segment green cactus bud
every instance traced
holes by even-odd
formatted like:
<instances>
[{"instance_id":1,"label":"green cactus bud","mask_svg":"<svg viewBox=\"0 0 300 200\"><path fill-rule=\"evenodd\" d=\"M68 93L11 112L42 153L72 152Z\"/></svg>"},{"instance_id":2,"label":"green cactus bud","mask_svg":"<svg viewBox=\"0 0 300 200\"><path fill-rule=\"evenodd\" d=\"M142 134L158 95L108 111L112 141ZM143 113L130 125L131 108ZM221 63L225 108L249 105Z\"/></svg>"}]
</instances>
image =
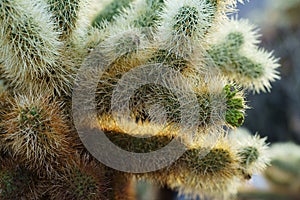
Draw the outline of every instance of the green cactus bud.
<instances>
[{"instance_id":1,"label":"green cactus bud","mask_svg":"<svg viewBox=\"0 0 300 200\"><path fill-rule=\"evenodd\" d=\"M237 98L228 100L227 101L226 103L228 108L233 109L245 109L244 100L241 98Z\"/></svg>"},{"instance_id":2,"label":"green cactus bud","mask_svg":"<svg viewBox=\"0 0 300 200\"><path fill-rule=\"evenodd\" d=\"M223 89L224 92L226 97L226 107L225 118L227 123L234 127L240 127L244 122L244 112L247 107L245 104L245 101L242 95L240 95L238 90L234 85L230 84L227 84Z\"/></svg>"},{"instance_id":3,"label":"green cactus bud","mask_svg":"<svg viewBox=\"0 0 300 200\"><path fill-rule=\"evenodd\" d=\"M244 113L238 110L234 109L230 109L226 111L226 122L235 127L239 127L243 125L245 117L244 118Z\"/></svg>"},{"instance_id":4,"label":"green cactus bud","mask_svg":"<svg viewBox=\"0 0 300 200\"><path fill-rule=\"evenodd\" d=\"M238 91L234 85L230 84L229 84L224 87L224 91L226 95L226 98L229 99L233 98L237 93Z\"/></svg>"}]
</instances>

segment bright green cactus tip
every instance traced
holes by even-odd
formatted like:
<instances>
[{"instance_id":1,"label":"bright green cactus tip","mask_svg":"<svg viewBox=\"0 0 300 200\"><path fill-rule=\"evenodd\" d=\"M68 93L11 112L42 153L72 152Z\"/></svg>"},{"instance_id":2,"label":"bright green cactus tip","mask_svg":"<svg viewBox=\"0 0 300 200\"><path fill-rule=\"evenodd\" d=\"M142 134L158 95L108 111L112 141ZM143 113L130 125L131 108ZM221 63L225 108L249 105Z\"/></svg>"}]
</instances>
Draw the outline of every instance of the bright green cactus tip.
<instances>
[{"instance_id":1,"label":"bright green cactus tip","mask_svg":"<svg viewBox=\"0 0 300 200\"><path fill-rule=\"evenodd\" d=\"M244 114L241 112L235 109L231 109L226 112L226 121L230 124L235 127L239 127L243 124L244 120Z\"/></svg>"},{"instance_id":2,"label":"bright green cactus tip","mask_svg":"<svg viewBox=\"0 0 300 200\"><path fill-rule=\"evenodd\" d=\"M226 103L227 107L225 115L226 121L228 123L234 127L240 127L244 122L245 115L244 112L247 107L245 104L245 102L244 98L240 95L239 96L239 92L234 85L229 84L224 87L224 91L226 96Z\"/></svg>"}]
</instances>

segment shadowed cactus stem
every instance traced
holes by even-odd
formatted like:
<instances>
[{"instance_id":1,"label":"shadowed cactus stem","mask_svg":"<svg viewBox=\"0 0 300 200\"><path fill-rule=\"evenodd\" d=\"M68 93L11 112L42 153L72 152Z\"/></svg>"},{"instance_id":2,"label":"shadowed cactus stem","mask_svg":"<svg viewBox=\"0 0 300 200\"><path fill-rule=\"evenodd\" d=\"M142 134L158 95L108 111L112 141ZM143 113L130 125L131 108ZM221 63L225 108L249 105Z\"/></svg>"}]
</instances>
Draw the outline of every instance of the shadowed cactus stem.
<instances>
[{"instance_id":1,"label":"shadowed cactus stem","mask_svg":"<svg viewBox=\"0 0 300 200\"><path fill-rule=\"evenodd\" d=\"M1 160L0 173L0 198L1 200L12 199L38 199L40 196L40 192L38 189L38 184L37 180L35 176L32 176L32 172L21 166L10 159L4 159L6 160Z\"/></svg>"},{"instance_id":2,"label":"shadowed cactus stem","mask_svg":"<svg viewBox=\"0 0 300 200\"><path fill-rule=\"evenodd\" d=\"M80 156L76 154L70 164L69 168L64 170L58 174L58 176L50 180L44 185L47 195L49 195L49 199L58 200L58 199L65 200L73 199L76 200L89 199L94 200L105 199L105 195L107 192L107 180L105 179L105 175L104 166L90 159L88 155Z\"/></svg>"},{"instance_id":3,"label":"shadowed cactus stem","mask_svg":"<svg viewBox=\"0 0 300 200\"><path fill-rule=\"evenodd\" d=\"M34 99L32 97L20 96L14 98L9 102L11 106L9 110L4 112L2 116L3 118L0 124L3 128L3 132L0 136L3 143L4 148L11 152L15 156L25 165L34 170L39 170L40 173L50 175L56 171L54 170L59 170L58 165L59 162L65 162L67 157L72 151L68 140L69 134L69 129L62 114L60 112L60 105L53 100L51 101L49 98L41 97Z\"/></svg>"}]
</instances>

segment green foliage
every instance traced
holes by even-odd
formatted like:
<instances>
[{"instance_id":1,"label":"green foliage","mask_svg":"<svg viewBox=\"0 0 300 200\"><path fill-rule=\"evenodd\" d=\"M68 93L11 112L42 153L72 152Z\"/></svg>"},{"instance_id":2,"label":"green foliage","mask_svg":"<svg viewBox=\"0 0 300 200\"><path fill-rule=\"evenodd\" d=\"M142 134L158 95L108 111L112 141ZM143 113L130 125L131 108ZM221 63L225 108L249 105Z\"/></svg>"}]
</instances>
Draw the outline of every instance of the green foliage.
<instances>
[{"instance_id":1,"label":"green foliage","mask_svg":"<svg viewBox=\"0 0 300 200\"><path fill-rule=\"evenodd\" d=\"M229 84L225 86L224 89L225 94L227 99L231 99L236 95L238 91L236 87L233 85Z\"/></svg>"},{"instance_id":2,"label":"green foliage","mask_svg":"<svg viewBox=\"0 0 300 200\"><path fill-rule=\"evenodd\" d=\"M238 110L233 109L229 109L231 110L226 111L226 121L231 125L235 127L240 127L244 122L244 114Z\"/></svg>"}]
</instances>

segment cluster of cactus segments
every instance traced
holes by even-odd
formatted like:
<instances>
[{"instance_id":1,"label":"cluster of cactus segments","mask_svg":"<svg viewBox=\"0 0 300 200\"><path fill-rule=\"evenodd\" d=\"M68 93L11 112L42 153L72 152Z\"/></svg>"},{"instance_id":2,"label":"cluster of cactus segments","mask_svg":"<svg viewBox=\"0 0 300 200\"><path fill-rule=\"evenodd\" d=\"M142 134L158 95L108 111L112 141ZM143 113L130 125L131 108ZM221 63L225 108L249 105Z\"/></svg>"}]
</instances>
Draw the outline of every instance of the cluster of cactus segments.
<instances>
[{"instance_id":1,"label":"cluster of cactus segments","mask_svg":"<svg viewBox=\"0 0 300 200\"><path fill-rule=\"evenodd\" d=\"M270 91L272 82L280 78L278 59L269 52L259 46L259 35L257 29L247 20L240 20L235 17L238 3L244 3L243 0L111 0L98 9L98 14L91 18L89 12L94 5L94 1L84 0L63 1L59 0L0 0L0 70L1 78L0 113L0 199L41 199L68 200L135 199L133 180L145 179L177 191L187 197L195 198L198 196L219 199L231 199L236 193L240 185L251 178L252 174L262 171L268 163L265 139L235 130L243 125L245 118L245 112L248 108L244 93L249 92L257 93ZM90 64L89 69L80 83L85 88L85 92L92 92L95 99L88 99L83 95L78 99L84 103L94 102L97 118L90 118L90 112L82 113L83 119L78 126L92 128L96 124L116 146L128 152L141 153L153 152L164 147L174 140L179 141L186 151L169 165L155 171L135 173L117 171L101 163L84 146L75 128L73 117L72 102L78 74L86 63ZM104 65L104 69L100 72L96 68ZM97 77L96 84L89 81ZM125 104L128 110L122 115ZM129 96L125 102L123 96Z\"/></svg>"}]
</instances>

